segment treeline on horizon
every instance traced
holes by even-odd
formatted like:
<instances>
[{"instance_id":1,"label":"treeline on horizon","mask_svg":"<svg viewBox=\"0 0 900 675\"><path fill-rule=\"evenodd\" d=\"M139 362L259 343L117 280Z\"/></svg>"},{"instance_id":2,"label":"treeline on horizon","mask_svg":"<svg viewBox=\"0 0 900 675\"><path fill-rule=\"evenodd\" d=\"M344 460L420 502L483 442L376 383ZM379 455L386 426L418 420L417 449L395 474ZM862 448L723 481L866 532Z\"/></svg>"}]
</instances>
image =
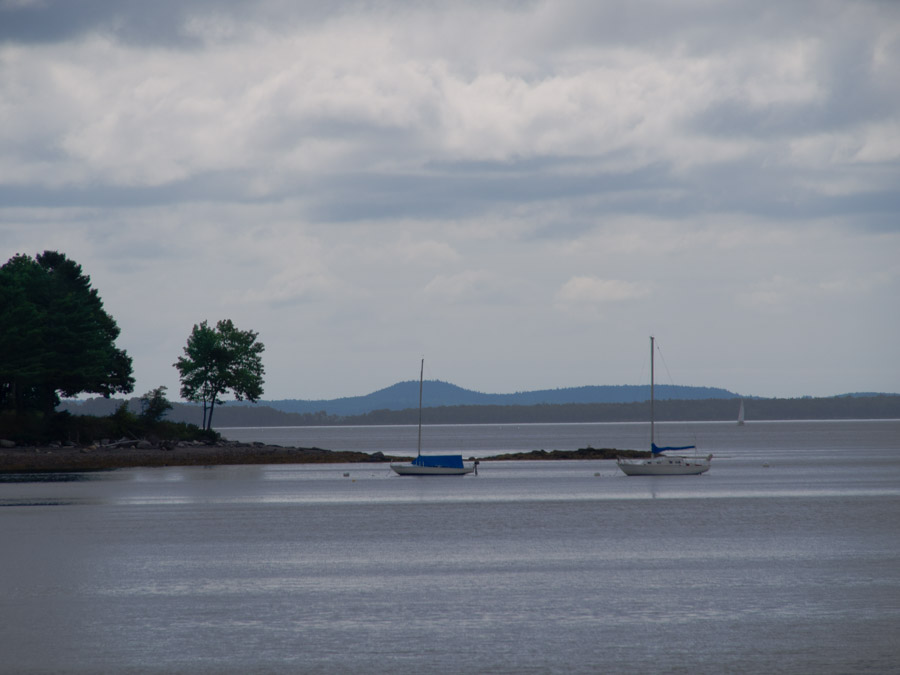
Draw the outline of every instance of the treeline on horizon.
<instances>
[{"instance_id":1,"label":"treeline on horizon","mask_svg":"<svg viewBox=\"0 0 900 675\"><path fill-rule=\"evenodd\" d=\"M579 423L602 422L637 422L649 420L650 401L631 403L579 403L523 405L459 405L422 408L423 424ZM876 395L786 399L744 399L746 421L860 419L900 419L900 395ZM408 425L418 422L418 409L378 410L356 415L335 415L322 411L314 413L288 413L263 405L222 405L217 414L216 427ZM737 421L740 399L669 400L655 401L655 420L660 421ZM63 401L59 409L73 414L102 416L112 414L123 401L98 397L84 401ZM174 402L166 417L167 421L196 423L202 413L198 405ZM139 409L140 401L135 398L128 402L129 409Z\"/></svg>"}]
</instances>

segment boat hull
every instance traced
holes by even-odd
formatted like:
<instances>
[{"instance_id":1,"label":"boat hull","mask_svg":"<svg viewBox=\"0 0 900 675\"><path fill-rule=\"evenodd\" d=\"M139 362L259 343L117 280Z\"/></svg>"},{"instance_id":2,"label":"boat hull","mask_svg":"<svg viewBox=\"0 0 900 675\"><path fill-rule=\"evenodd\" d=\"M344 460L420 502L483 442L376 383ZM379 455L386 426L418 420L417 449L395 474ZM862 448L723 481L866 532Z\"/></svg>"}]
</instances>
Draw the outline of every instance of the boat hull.
<instances>
[{"instance_id":1,"label":"boat hull","mask_svg":"<svg viewBox=\"0 0 900 675\"><path fill-rule=\"evenodd\" d=\"M710 469L711 457L685 457L664 456L643 460L618 459L617 466L628 476L682 475L699 475L706 472Z\"/></svg>"},{"instance_id":2,"label":"boat hull","mask_svg":"<svg viewBox=\"0 0 900 675\"><path fill-rule=\"evenodd\" d=\"M474 464L457 467L425 466L412 464L413 463L395 464L390 465L393 471L399 475L441 476L456 475L463 475L475 472Z\"/></svg>"}]
</instances>

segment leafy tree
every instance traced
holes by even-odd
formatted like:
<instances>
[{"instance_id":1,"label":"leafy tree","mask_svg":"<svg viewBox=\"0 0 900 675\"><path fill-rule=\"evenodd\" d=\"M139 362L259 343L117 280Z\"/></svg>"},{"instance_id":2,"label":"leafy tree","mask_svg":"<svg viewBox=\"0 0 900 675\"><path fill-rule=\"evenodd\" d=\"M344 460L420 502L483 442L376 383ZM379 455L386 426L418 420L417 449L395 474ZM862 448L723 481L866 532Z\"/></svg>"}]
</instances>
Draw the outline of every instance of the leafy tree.
<instances>
[{"instance_id":1,"label":"leafy tree","mask_svg":"<svg viewBox=\"0 0 900 675\"><path fill-rule=\"evenodd\" d=\"M167 390L167 386L160 386L146 393L140 400L142 410L141 413L141 418L152 423L159 422L173 406L167 399L165 393Z\"/></svg>"},{"instance_id":2,"label":"leafy tree","mask_svg":"<svg viewBox=\"0 0 900 675\"><path fill-rule=\"evenodd\" d=\"M220 320L213 329L205 321L194 326L184 349L184 356L180 357L174 365L179 371L182 385L180 392L183 399L203 403L203 429L210 430L215 405L224 403L219 397L230 389L237 400L258 401L263 392L263 377L264 369L260 358L265 346L257 341L258 333L251 331L242 331L236 328L231 320Z\"/></svg>"},{"instance_id":3,"label":"leafy tree","mask_svg":"<svg viewBox=\"0 0 900 675\"><path fill-rule=\"evenodd\" d=\"M133 390L132 361L125 351L116 348L115 341L120 331L114 319L104 311L102 301L79 265L60 252L46 251L35 258L17 254L0 268L0 407L22 412L32 410L50 413L59 402L59 395L70 397L82 393L97 393L107 397L114 393L128 393Z\"/></svg>"}]
</instances>

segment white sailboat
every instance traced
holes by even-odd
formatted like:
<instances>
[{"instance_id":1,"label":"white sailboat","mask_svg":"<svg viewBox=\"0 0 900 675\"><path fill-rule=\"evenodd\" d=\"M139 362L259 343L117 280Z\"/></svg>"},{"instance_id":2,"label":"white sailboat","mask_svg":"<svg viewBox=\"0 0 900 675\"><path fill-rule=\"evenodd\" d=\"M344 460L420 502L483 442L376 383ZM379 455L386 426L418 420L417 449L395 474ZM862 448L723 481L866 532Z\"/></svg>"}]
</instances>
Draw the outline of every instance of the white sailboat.
<instances>
[{"instance_id":1,"label":"white sailboat","mask_svg":"<svg viewBox=\"0 0 900 675\"><path fill-rule=\"evenodd\" d=\"M438 475L464 475L470 473L477 473L477 462L464 463L461 455L421 455L422 422L422 397L424 366L424 359L422 359L420 370L419 405L418 428L417 457L410 462L402 463L390 463L391 468L399 475L433 476Z\"/></svg>"},{"instance_id":2,"label":"white sailboat","mask_svg":"<svg viewBox=\"0 0 900 675\"><path fill-rule=\"evenodd\" d=\"M647 459L637 459L617 458L617 466L628 476L685 475L698 475L710 470L712 454L705 457L695 456L669 455L665 452L695 449L696 446L658 447L655 443L654 410L654 364L655 338L650 336L651 356L650 418L651 440L651 457Z\"/></svg>"},{"instance_id":3,"label":"white sailboat","mask_svg":"<svg viewBox=\"0 0 900 675\"><path fill-rule=\"evenodd\" d=\"M739 409L738 418L737 422L738 426L743 426L745 423L744 408L744 404L743 400L741 400Z\"/></svg>"}]
</instances>

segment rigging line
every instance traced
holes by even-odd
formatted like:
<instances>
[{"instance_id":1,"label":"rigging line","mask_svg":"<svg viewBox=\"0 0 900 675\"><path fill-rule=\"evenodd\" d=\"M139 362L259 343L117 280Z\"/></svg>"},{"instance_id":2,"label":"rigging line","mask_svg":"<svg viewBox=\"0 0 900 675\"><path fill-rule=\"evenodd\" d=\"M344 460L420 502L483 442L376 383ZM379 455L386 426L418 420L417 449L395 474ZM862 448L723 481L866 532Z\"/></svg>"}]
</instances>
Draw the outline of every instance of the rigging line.
<instances>
[{"instance_id":1,"label":"rigging line","mask_svg":"<svg viewBox=\"0 0 900 675\"><path fill-rule=\"evenodd\" d=\"M649 365L646 361L646 358L641 359L641 364L640 375L638 381L638 386L645 385L649 387L650 374L649 373ZM648 395L648 401L649 399L649 393Z\"/></svg>"},{"instance_id":2,"label":"rigging line","mask_svg":"<svg viewBox=\"0 0 900 675\"><path fill-rule=\"evenodd\" d=\"M657 341L656 345L656 349L659 355L662 360L664 367L668 376L670 385L675 386L675 384L670 372L667 364Z\"/></svg>"}]
</instances>

